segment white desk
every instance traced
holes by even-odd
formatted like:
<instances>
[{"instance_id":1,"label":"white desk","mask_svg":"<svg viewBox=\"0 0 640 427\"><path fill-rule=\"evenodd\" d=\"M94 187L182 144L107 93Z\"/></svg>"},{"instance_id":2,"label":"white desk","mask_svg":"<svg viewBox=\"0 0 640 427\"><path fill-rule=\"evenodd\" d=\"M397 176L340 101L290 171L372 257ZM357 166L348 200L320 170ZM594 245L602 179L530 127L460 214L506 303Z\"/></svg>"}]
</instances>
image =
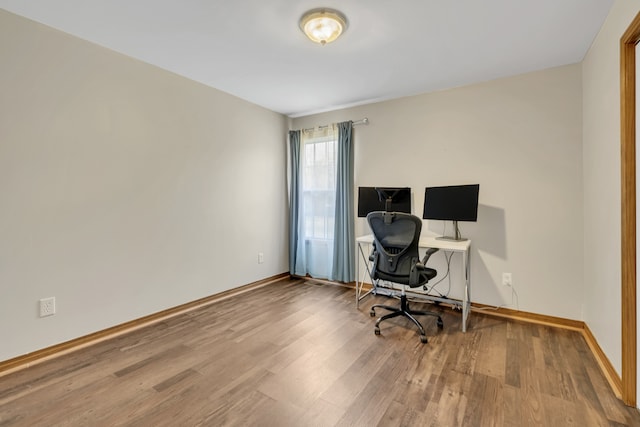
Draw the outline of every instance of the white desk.
<instances>
[{"instance_id":1,"label":"white desk","mask_svg":"<svg viewBox=\"0 0 640 427\"><path fill-rule=\"evenodd\" d=\"M462 276L464 279L464 289L462 301L434 296L423 293L408 291L412 296L432 301L442 302L456 306L461 307L462 313L462 331L466 332L471 303L470 298L471 287L470 278L470 252L471 240L455 241L439 240L435 237L427 236L422 236L419 241L419 248L437 248L449 252L460 253L462 256ZM356 307L359 308L359 302L364 298L370 294L390 295L393 292L386 288L381 286L371 279L371 273L369 257L370 248L374 240L372 235L367 235L356 238L358 250L366 268L366 272L372 283L372 289L363 293L364 280L363 273L365 272L360 272L360 262L356 262ZM365 252L365 245L369 250Z\"/></svg>"}]
</instances>

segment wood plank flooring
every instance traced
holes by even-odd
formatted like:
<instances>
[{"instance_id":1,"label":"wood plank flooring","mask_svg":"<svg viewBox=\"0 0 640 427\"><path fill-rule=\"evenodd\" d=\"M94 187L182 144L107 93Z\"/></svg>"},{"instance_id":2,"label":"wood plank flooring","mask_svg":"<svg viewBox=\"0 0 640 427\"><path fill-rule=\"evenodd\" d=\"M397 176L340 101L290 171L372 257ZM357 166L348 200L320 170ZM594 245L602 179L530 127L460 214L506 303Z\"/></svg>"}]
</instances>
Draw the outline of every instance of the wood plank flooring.
<instances>
[{"instance_id":1,"label":"wood plank flooring","mask_svg":"<svg viewBox=\"0 0 640 427\"><path fill-rule=\"evenodd\" d=\"M310 281L287 279L213 304L35 366L0 378L0 426L448 426L640 426L640 414L615 398L580 333L473 313L468 333L460 332L460 312L444 307L428 306L443 312L444 330L438 331L433 317L421 317L430 342L422 345L412 324L400 317L381 323L381 337L373 334L375 320L369 316L370 304L389 300L383 297L368 298L357 311L353 289Z\"/></svg>"}]
</instances>

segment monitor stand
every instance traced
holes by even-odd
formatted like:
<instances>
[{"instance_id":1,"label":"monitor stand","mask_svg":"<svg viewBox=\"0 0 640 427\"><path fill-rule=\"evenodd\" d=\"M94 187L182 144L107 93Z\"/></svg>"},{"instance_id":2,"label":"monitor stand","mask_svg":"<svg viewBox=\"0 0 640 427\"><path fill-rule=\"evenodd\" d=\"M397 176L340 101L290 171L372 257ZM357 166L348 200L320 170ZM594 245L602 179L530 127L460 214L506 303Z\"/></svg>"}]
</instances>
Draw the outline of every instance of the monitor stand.
<instances>
[{"instance_id":1,"label":"monitor stand","mask_svg":"<svg viewBox=\"0 0 640 427\"><path fill-rule=\"evenodd\" d=\"M453 221L454 236L443 236L435 238L438 240L459 242L461 241L465 241L469 240L466 238L462 238L461 235L458 225L458 221Z\"/></svg>"}]
</instances>

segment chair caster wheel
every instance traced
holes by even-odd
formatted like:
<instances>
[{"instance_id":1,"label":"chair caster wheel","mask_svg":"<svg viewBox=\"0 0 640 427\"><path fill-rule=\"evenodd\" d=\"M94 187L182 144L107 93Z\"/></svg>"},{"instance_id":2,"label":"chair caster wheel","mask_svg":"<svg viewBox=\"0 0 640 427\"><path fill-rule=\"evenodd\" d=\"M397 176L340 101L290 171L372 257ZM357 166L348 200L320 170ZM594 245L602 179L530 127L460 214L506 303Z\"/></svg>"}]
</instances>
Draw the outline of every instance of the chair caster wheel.
<instances>
[{"instance_id":1,"label":"chair caster wheel","mask_svg":"<svg viewBox=\"0 0 640 427\"><path fill-rule=\"evenodd\" d=\"M371 310L370 313L369 313L371 317L375 317L375 311L373 310Z\"/></svg>"},{"instance_id":2,"label":"chair caster wheel","mask_svg":"<svg viewBox=\"0 0 640 427\"><path fill-rule=\"evenodd\" d=\"M376 335L380 335L380 330L377 326L374 330L374 334Z\"/></svg>"},{"instance_id":3,"label":"chair caster wheel","mask_svg":"<svg viewBox=\"0 0 640 427\"><path fill-rule=\"evenodd\" d=\"M428 343L428 340L426 336L424 335L420 335L420 341L423 343Z\"/></svg>"},{"instance_id":4,"label":"chair caster wheel","mask_svg":"<svg viewBox=\"0 0 640 427\"><path fill-rule=\"evenodd\" d=\"M437 326L439 329L443 329L443 322L441 318L438 318L437 321Z\"/></svg>"}]
</instances>

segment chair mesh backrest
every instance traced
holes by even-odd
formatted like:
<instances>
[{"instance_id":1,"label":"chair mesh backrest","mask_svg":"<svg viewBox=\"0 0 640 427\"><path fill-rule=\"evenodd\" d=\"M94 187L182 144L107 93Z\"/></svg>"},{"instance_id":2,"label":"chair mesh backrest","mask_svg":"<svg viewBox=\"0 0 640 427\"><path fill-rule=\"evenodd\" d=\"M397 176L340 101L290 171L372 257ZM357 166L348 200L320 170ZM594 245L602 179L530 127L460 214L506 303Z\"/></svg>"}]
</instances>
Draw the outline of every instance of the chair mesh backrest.
<instances>
[{"instance_id":1,"label":"chair mesh backrest","mask_svg":"<svg viewBox=\"0 0 640 427\"><path fill-rule=\"evenodd\" d=\"M392 281L404 284L410 284L409 281L412 269L419 260L418 245L422 223L418 217L409 214L396 212L372 212L366 217L374 237L374 263L372 273L372 278Z\"/></svg>"}]
</instances>

